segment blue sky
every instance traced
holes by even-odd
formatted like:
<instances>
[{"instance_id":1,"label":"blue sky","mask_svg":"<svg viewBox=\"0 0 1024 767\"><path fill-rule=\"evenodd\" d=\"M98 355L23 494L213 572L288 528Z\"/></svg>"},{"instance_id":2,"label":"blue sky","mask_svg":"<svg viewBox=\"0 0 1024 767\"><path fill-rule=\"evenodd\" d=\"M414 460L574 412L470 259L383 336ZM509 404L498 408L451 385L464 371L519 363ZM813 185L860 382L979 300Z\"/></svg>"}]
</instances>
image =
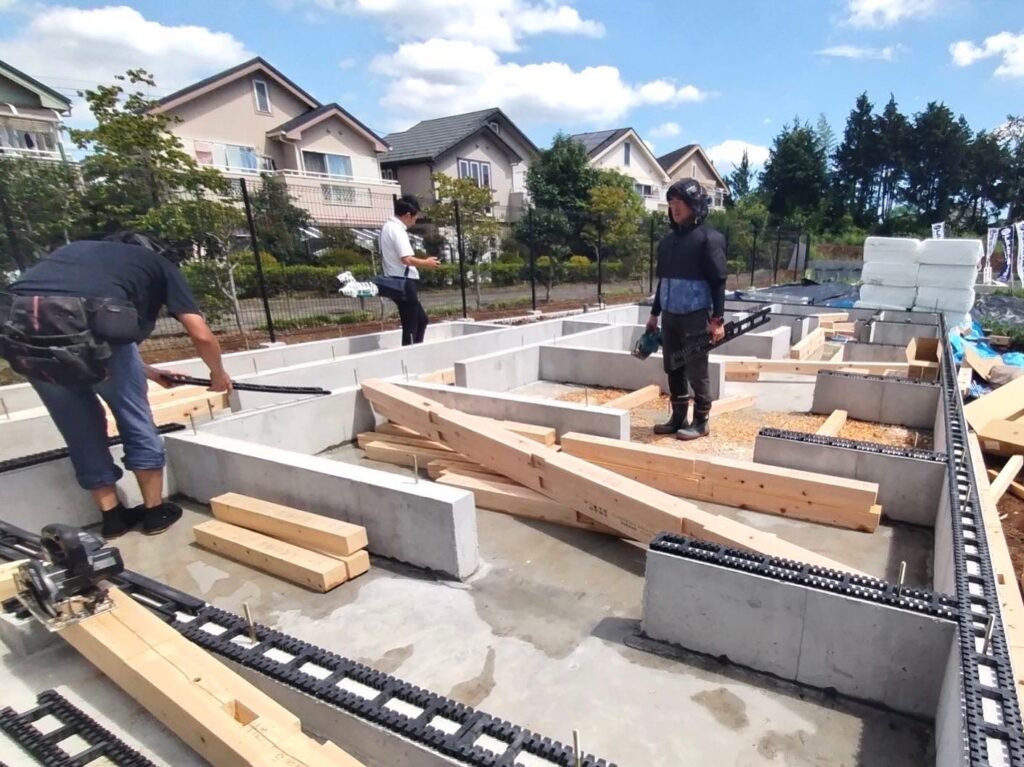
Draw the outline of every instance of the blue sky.
<instances>
[{"instance_id":1,"label":"blue sky","mask_svg":"<svg viewBox=\"0 0 1024 767\"><path fill-rule=\"evenodd\" d=\"M701 143L725 171L746 145L758 160L782 125L797 115L813 121L824 112L838 136L857 95L865 89L880 110L892 91L905 113L919 111L930 99L943 101L978 129L997 127L1008 113L1024 113L1024 20L1020 0L720 0L703 4L642 0L247 0L104 3L22 3L0 0L0 58L66 92L104 80L128 67L143 66L155 72L163 93L259 53L322 101L337 101L383 135L424 118L499 105L542 147L559 129L575 132L632 125L661 154L687 143ZM88 120L81 107L74 122Z\"/></svg>"}]
</instances>

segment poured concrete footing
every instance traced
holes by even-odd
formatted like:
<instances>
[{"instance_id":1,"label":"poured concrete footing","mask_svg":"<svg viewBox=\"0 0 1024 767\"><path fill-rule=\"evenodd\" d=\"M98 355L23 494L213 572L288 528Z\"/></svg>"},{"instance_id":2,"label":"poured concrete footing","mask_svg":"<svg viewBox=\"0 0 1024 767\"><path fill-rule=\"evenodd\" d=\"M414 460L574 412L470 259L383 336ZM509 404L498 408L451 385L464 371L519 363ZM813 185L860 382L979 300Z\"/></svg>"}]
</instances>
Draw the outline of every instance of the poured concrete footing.
<instances>
[{"instance_id":1,"label":"poured concrete footing","mask_svg":"<svg viewBox=\"0 0 1024 767\"><path fill-rule=\"evenodd\" d=\"M917 716L933 718L938 708L943 675L955 635L954 622L897 608L656 551L647 552L643 631L648 637L716 657L817 688L831 688L843 694Z\"/></svg>"},{"instance_id":2,"label":"poured concrete footing","mask_svg":"<svg viewBox=\"0 0 1024 767\"><path fill-rule=\"evenodd\" d=\"M919 429L934 429L941 391L939 384L875 376L865 376L829 371L818 371L811 413L828 415L837 410L845 410L850 418L871 422L898 425Z\"/></svg>"}]
</instances>

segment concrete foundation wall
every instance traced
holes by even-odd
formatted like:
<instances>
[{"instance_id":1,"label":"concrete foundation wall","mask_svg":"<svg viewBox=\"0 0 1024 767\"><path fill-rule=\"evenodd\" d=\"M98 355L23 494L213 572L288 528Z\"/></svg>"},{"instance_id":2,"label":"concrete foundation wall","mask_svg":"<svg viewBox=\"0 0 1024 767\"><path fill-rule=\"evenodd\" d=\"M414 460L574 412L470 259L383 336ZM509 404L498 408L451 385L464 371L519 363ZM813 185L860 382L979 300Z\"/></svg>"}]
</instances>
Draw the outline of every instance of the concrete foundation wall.
<instances>
[{"instance_id":1,"label":"concrete foundation wall","mask_svg":"<svg viewBox=\"0 0 1024 767\"><path fill-rule=\"evenodd\" d=\"M938 337L938 329L935 325L923 324L917 324L906 322L882 322L876 321L868 325L867 340L874 343L906 346L912 339L920 337L933 338Z\"/></svg>"},{"instance_id":2,"label":"concrete foundation wall","mask_svg":"<svg viewBox=\"0 0 1024 767\"><path fill-rule=\"evenodd\" d=\"M937 711L945 666L955 634L954 623L891 607L648 550L643 613L643 632L649 637L695 651L728 658L733 662L818 688L833 688L841 693L917 716L933 717Z\"/></svg>"},{"instance_id":3,"label":"concrete foundation wall","mask_svg":"<svg viewBox=\"0 0 1024 767\"><path fill-rule=\"evenodd\" d=\"M715 349L714 353L719 355L753 357L764 359L788 359L790 355L791 344L791 327L777 327L766 331L757 331L748 333L738 337Z\"/></svg>"},{"instance_id":4,"label":"concrete foundation wall","mask_svg":"<svg viewBox=\"0 0 1024 767\"><path fill-rule=\"evenodd\" d=\"M906 345L899 345L881 344L850 341L844 345L843 361L852 362L893 362L906 363Z\"/></svg>"},{"instance_id":5,"label":"concrete foundation wall","mask_svg":"<svg viewBox=\"0 0 1024 767\"><path fill-rule=\"evenodd\" d=\"M455 380L456 386L482 390L505 391L520 387L538 380L540 369L540 347L536 344L517 350L503 351L454 362Z\"/></svg>"},{"instance_id":6,"label":"concrete foundation wall","mask_svg":"<svg viewBox=\"0 0 1024 767\"><path fill-rule=\"evenodd\" d=\"M472 574L478 566L478 542L473 494L430 482L418 482L409 477L213 435L200 433L169 435L166 441L169 461L180 493L205 503L211 498L229 490L365 526L371 553L405 562L461 580Z\"/></svg>"},{"instance_id":7,"label":"concrete foundation wall","mask_svg":"<svg viewBox=\"0 0 1024 767\"><path fill-rule=\"evenodd\" d=\"M31 455L63 447L65 446L64 439L47 412L27 418L19 418L6 421L0 420L0 461Z\"/></svg>"},{"instance_id":8,"label":"concrete foundation wall","mask_svg":"<svg viewBox=\"0 0 1024 767\"><path fill-rule=\"evenodd\" d=\"M969 762L964 735L966 727L961 704L962 686L962 675L959 656L959 634L957 630L955 640L945 664L938 706L935 716L935 737L936 767L967 767Z\"/></svg>"},{"instance_id":9,"label":"concrete foundation wall","mask_svg":"<svg viewBox=\"0 0 1024 767\"><path fill-rule=\"evenodd\" d=\"M827 415L838 409L846 410L850 418L870 422L899 425L920 429L933 429L940 399L941 389L938 385L911 381L905 379L836 374L830 371L820 371L817 375L811 412Z\"/></svg>"},{"instance_id":10,"label":"concrete foundation wall","mask_svg":"<svg viewBox=\"0 0 1024 767\"><path fill-rule=\"evenodd\" d=\"M755 311L766 306L771 306L774 313L802 316L809 316L841 312L846 312L851 321L868 319L877 315L879 311L871 309L844 308L840 309L826 306L791 304L768 303L740 300L727 300L725 306L727 310L750 312Z\"/></svg>"},{"instance_id":11,"label":"concrete foundation wall","mask_svg":"<svg viewBox=\"0 0 1024 767\"><path fill-rule=\"evenodd\" d=\"M0 419L4 418L3 412L11 413L20 410L42 407L42 403L35 391L28 383L22 384L11 384L0 388L0 400L4 403L0 407Z\"/></svg>"},{"instance_id":12,"label":"concrete foundation wall","mask_svg":"<svg viewBox=\"0 0 1024 767\"><path fill-rule=\"evenodd\" d=\"M586 407L581 404L523 397L483 390L458 388L435 384L399 382L404 388L470 414L547 426L555 428L559 437L567 432L580 432L615 439L630 440L630 421L628 411L599 407Z\"/></svg>"},{"instance_id":13,"label":"concrete foundation wall","mask_svg":"<svg viewBox=\"0 0 1024 767\"><path fill-rule=\"evenodd\" d=\"M877 483L879 487L878 502L883 507L882 512L887 519L938 528L936 516L942 498L946 493L946 464L939 462L820 444L798 440L758 435L755 442L754 460L760 463Z\"/></svg>"},{"instance_id":14,"label":"concrete foundation wall","mask_svg":"<svg viewBox=\"0 0 1024 767\"><path fill-rule=\"evenodd\" d=\"M35 533L39 533L44 524L61 523L79 527L97 524L102 520L88 492L78 486L70 459L66 457L0 473L0 496L2 500L2 517L4 521ZM126 470L116 486L119 496L126 507L142 504L142 497L133 474ZM178 490L172 473L168 467L164 473L165 493L172 496ZM123 447L119 445L110 449L117 465L123 462Z\"/></svg>"},{"instance_id":15,"label":"concrete foundation wall","mask_svg":"<svg viewBox=\"0 0 1024 767\"><path fill-rule=\"evenodd\" d=\"M933 552L933 590L949 594L956 594L956 577L954 555L954 544L952 534L952 522L949 496L948 492L943 492L941 496L936 515Z\"/></svg>"}]
</instances>

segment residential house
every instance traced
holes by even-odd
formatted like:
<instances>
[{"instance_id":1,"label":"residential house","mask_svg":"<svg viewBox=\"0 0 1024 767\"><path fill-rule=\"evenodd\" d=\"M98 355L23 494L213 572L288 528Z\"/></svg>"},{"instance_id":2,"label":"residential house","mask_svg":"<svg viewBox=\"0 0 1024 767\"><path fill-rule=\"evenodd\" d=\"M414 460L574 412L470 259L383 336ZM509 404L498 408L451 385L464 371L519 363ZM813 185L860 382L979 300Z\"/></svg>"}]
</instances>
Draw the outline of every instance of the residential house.
<instances>
[{"instance_id":1,"label":"residential house","mask_svg":"<svg viewBox=\"0 0 1024 767\"><path fill-rule=\"evenodd\" d=\"M390 134L384 139L392 148L380 161L385 177L396 180L404 193L415 194L425 206L435 202L433 174L442 173L455 178L471 178L479 185L491 189L496 204L492 210L497 219L516 221L526 203L525 176L530 163L539 157L539 149L498 107L470 113L422 121L406 131Z\"/></svg>"},{"instance_id":2,"label":"residential house","mask_svg":"<svg viewBox=\"0 0 1024 767\"><path fill-rule=\"evenodd\" d=\"M647 145L633 128L615 129L574 135L570 137L584 146L592 167L617 171L633 179L636 191L643 199L648 211L667 210L664 195L668 185L668 177Z\"/></svg>"},{"instance_id":3,"label":"residential house","mask_svg":"<svg viewBox=\"0 0 1024 767\"><path fill-rule=\"evenodd\" d=\"M400 192L397 183L382 178L378 159L388 148L380 137L336 103L323 104L259 56L187 87L160 99L152 112L176 118L168 127L200 165L215 168L231 179L256 178L265 173L284 179L295 202L308 210L317 223L377 227L393 213L393 197Z\"/></svg>"},{"instance_id":4,"label":"residential house","mask_svg":"<svg viewBox=\"0 0 1024 767\"><path fill-rule=\"evenodd\" d=\"M725 200L729 193L727 184L703 149L697 144L688 144L658 158L659 163L672 182L685 178L694 178L700 182L706 193L712 200L711 209L715 210L724 208Z\"/></svg>"},{"instance_id":5,"label":"residential house","mask_svg":"<svg viewBox=\"0 0 1024 767\"><path fill-rule=\"evenodd\" d=\"M58 92L0 60L0 154L48 160L65 160L65 155L61 140L62 119L69 116L71 111L71 100Z\"/></svg>"}]
</instances>

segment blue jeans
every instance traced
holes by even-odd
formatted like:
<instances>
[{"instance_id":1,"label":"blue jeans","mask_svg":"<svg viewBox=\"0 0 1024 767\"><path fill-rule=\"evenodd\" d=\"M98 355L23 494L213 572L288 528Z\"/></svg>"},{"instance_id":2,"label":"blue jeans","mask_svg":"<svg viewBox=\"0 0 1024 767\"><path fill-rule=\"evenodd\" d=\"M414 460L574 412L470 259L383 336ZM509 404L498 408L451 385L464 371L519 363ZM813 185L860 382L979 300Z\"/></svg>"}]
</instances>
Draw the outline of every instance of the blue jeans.
<instances>
[{"instance_id":1,"label":"blue jeans","mask_svg":"<svg viewBox=\"0 0 1024 767\"><path fill-rule=\"evenodd\" d=\"M71 387L36 381L31 382L67 444L78 483L87 490L113 486L124 475L110 454L105 413L97 396L102 397L112 413L124 446L124 467L130 470L161 470L165 464L163 440L154 422L148 400L148 385L137 344L112 345L108 379L98 384Z\"/></svg>"}]
</instances>

